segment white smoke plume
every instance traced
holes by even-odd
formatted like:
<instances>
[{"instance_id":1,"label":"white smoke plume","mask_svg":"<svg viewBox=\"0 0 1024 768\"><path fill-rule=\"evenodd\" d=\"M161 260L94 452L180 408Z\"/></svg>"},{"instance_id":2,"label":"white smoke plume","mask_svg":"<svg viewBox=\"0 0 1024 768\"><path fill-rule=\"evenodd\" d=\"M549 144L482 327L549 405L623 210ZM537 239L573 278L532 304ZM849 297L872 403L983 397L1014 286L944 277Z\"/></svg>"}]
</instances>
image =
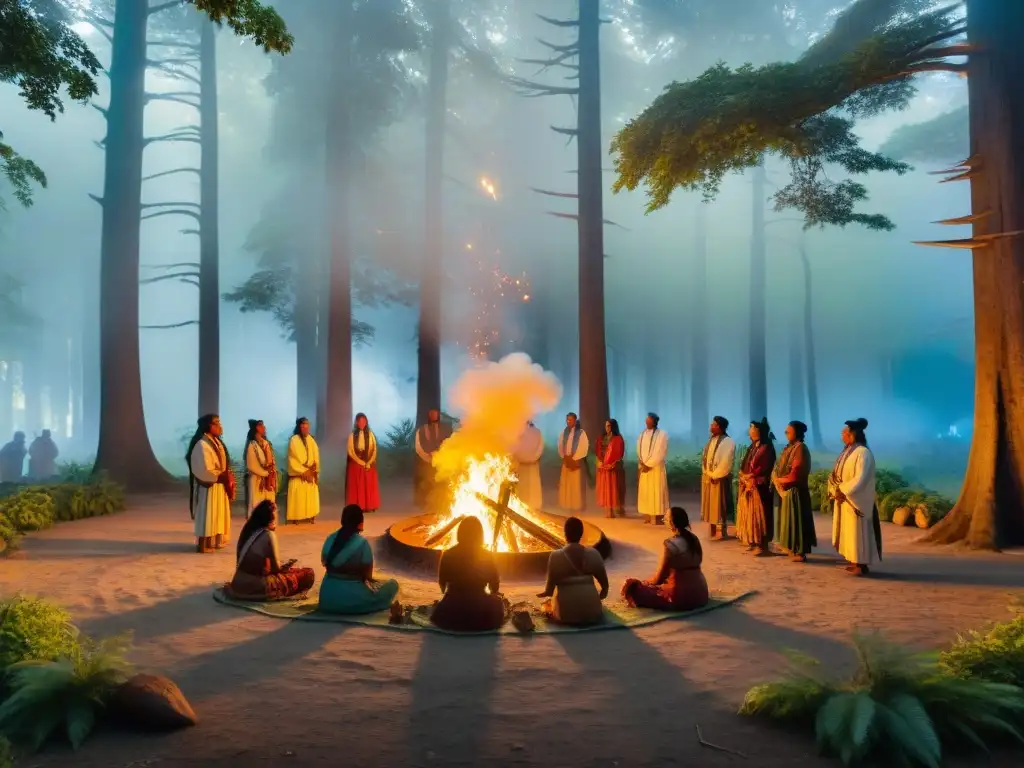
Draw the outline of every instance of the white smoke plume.
<instances>
[{"instance_id":1,"label":"white smoke plume","mask_svg":"<svg viewBox=\"0 0 1024 768\"><path fill-rule=\"evenodd\" d=\"M449 407L460 420L458 431L434 454L433 462L438 480L448 480L462 474L468 459L479 459L486 454L507 455L512 453L524 431L526 424L538 414L549 411L556 407L562 397L562 386L556 376L534 363L526 353L512 353L498 361L465 371L449 391Z\"/></svg>"}]
</instances>

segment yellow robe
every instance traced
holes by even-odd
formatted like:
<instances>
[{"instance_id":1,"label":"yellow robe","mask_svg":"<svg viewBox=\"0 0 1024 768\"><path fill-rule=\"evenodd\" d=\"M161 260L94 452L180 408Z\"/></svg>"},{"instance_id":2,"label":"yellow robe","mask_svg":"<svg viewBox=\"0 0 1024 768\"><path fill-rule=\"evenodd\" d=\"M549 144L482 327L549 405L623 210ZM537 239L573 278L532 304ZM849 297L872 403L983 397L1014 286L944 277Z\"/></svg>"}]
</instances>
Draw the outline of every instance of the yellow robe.
<instances>
[{"instance_id":1,"label":"yellow robe","mask_svg":"<svg viewBox=\"0 0 1024 768\"><path fill-rule=\"evenodd\" d=\"M320 512L319 484L300 478L308 469L315 466L318 472L321 470L318 446L312 435L308 435L304 443L300 436L294 435L289 439L288 454L288 472L289 476L287 498L286 518L288 522L317 518Z\"/></svg>"},{"instance_id":2,"label":"yellow robe","mask_svg":"<svg viewBox=\"0 0 1024 768\"><path fill-rule=\"evenodd\" d=\"M589 442L587 434L581 427L576 452L572 452L573 436L570 432L566 440L560 433L559 442L559 456L563 458L568 455L581 463L577 469L570 469L563 465L561 470L559 486L559 506L565 511L578 511L586 508L586 470L582 463L586 458L589 452Z\"/></svg>"}]
</instances>

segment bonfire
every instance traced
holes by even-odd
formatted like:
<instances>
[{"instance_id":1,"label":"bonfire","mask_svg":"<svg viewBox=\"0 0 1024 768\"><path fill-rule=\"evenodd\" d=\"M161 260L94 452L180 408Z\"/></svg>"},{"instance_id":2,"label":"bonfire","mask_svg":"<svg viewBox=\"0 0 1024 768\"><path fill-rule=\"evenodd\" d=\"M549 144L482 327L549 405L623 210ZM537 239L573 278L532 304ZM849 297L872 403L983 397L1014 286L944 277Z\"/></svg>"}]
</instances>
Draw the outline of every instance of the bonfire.
<instances>
[{"instance_id":1,"label":"bonfire","mask_svg":"<svg viewBox=\"0 0 1024 768\"><path fill-rule=\"evenodd\" d=\"M556 524L533 512L515 493L515 485L518 481L509 457L487 454L482 459L468 458L464 470L450 485L453 498L448 509L439 515L427 532L425 546L436 549L447 549L455 544L457 524L467 517L476 517L482 523L488 548L495 552L533 552L548 551L563 546L562 533Z\"/></svg>"}]
</instances>

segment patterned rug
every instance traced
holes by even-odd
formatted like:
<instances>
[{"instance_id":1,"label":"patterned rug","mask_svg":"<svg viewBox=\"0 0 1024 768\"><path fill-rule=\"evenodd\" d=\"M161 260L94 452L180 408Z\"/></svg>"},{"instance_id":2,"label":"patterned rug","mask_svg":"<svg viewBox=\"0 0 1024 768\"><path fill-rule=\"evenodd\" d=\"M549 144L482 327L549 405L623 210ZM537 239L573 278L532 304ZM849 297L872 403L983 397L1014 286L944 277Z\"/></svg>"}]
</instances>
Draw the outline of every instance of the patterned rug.
<instances>
[{"instance_id":1,"label":"patterned rug","mask_svg":"<svg viewBox=\"0 0 1024 768\"><path fill-rule=\"evenodd\" d=\"M353 624L399 631L428 631L441 634L463 635L470 634L520 634L509 621L497 631L478 633L451 633L434 626L429 621L430 606L419 606L412 611L407 624L389 624L389 611L359 616L344 616L317 613L318 596L315 590L303 598L270 602L255 602L238 600L226 595L222 589L215 589L212 597L220 603L278 619ZM570 627L548 621L535 605L515 604L514 609L529 609L536 628L530 634L570 633L639 627L674 619L683 619L699 615L735 604L755 594L751 591L736 595L713 595L707 606L689 612L664 612L632 607L620 601L606 602L605 621L601 624L585 627Z\"/></svg>"}]
</instances>

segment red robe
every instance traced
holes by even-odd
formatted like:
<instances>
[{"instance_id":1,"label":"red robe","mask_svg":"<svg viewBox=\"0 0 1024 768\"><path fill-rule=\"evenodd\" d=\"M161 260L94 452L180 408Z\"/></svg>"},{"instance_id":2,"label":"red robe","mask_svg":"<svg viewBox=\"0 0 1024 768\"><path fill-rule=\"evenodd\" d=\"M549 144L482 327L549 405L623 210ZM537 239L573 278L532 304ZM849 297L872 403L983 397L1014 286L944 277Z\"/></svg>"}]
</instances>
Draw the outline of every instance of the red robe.
<instances>
[{"instance_id":1,"label":"red robe","mask_svg":"<svg viewBox=\"0 0 1024 768\"><path fill-rule=\"evenodd\" d=\"M374 511L380 508L380 499L379 482L377 466L377 442L372 432L367 429L363 452L358 450L355 435L349 436L349 453L346 474L345 494L346 504L356 504L365 511ZM359 461L367 465L363 466Z\"/></svg>"},{"instance_id":2,"label":"red robe","mask_svg":"<svg viewBox=\"0 0 1024 768\"><path fill-rule=\"evenodd\" d=\"M598 506L604 509L622 509L625 504L625 475L623 463L624 453L624 439L620 436L613 436L609 439L607 435L602 435L595 448L595 453L599 462L603 463L604 467L597 470L596 493Z\"/></svg>"}]
</instances>

